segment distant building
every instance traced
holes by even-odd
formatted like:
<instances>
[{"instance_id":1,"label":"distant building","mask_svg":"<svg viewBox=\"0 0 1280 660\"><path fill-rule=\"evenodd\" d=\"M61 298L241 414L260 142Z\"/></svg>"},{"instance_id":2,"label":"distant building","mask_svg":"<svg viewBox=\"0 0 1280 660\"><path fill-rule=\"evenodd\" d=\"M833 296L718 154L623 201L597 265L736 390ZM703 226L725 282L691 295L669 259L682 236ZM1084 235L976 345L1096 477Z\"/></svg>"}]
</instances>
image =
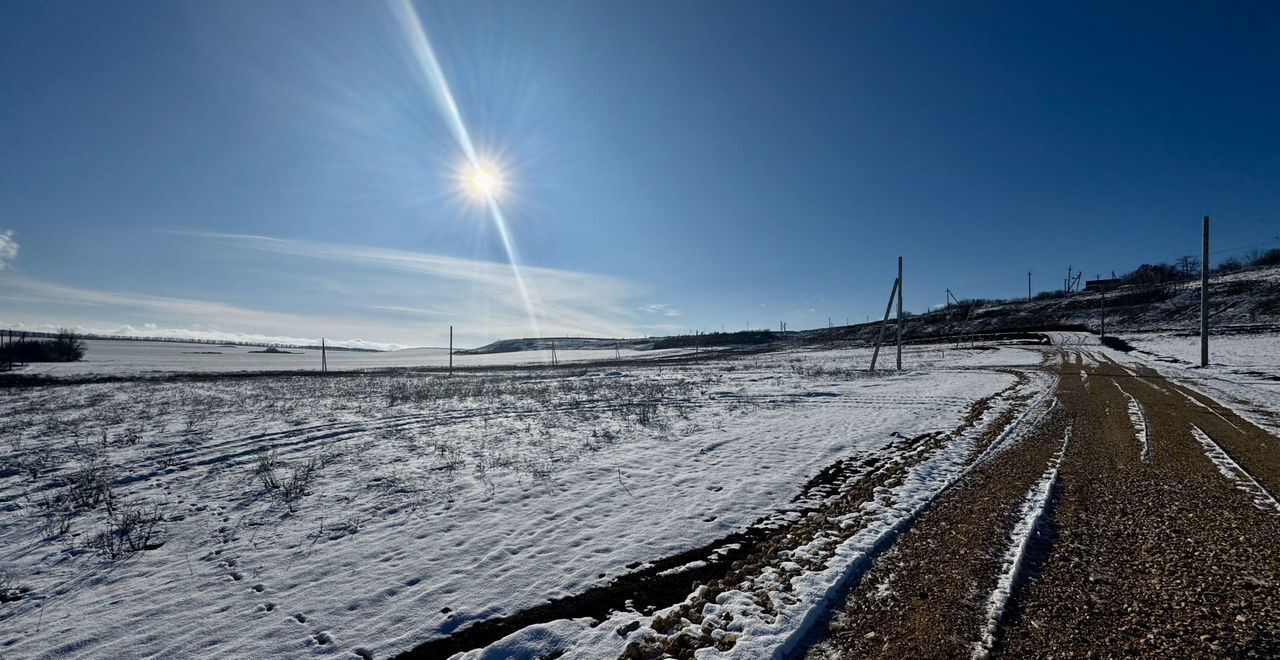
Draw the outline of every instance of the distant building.
<instances>
[{"instance_id":1,"label":"distant building","mask_svg":"<svg viewBox=\"0 0 1280 660\"><path fill-rule=\"evenodd\" d=\"M1122 280L1115 278L1109 279L1098 279L1086 281L1085 291L1102 292L1114 290L1122 285Z\"/></svg>"}]
</instances>

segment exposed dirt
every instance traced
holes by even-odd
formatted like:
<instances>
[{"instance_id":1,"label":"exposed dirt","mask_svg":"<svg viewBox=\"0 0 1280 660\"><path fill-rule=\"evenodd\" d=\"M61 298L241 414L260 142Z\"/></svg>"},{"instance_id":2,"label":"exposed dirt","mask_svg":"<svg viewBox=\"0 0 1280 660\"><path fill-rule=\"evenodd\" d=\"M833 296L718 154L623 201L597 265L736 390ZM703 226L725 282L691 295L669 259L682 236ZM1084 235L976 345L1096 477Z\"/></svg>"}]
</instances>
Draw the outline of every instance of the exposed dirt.
<instances>
[{"instance_id":1,"label":"exposed dirt","mask_svg":"<svg viewBox=\"0 0 1280 660\"><path fill-rule=\"evenodd\" d=\"M905 658L960 658L972 653L976 632L985 624L987 596L994 590L1010 532L1015 526L1024 496L1041 478L1054 454L1060 450L1071 416L1060 405L1042 418L1029 436L970 471L964 480L926 511L890 552L886 553L847 597L843 612L830 625L828 642L810 651L808 657ZM1081 387L1077 378L1072 386Z\"/></svg>"},{"instance_id":2,"label":"exposed dirt","mask_svg":"<svg viewBox=\"0 0 1280 660\"><path fill-rule=\"evenodd\" d=\"M1171 383L1152 384L1111 362L1087 368L1086 396L1076 405L1073 438L1060 469L1061 496L1053 513L1056 536L1033 580L1026 581L1015 594L996 652L1009 657L1277 657L1280 653L1280 517L1260 510L1215 468L1191 433L1191 423L1209 423L1208 433L1223 432L1224 423L1212 424L1206 418L1216 416L1188 403ZM1144 462L1125 412L1127 403L1116 383L1140 402L1149 428L1151 458ZM1254 427L1237 439L1240 448L1266 434ZM1259 471L1246 457L1236 457L1248 470Z\"/></svg>"},{"instance_id":3,"label":"exposed dirt","mask_svg":"<svg viewBox=\"0 0 1280 660\"><path fill-rule=\"evenodd\" d=\"M1208 397L1142 369L1129 370L1094 352L1071 348L1050 369L1061 374L1057 395L1062 405L1044 418L1031 435L976 469L928 510L852 591L825 641L807 652L810 658L949 658L979 655L988 598L995 586L1021 501L1071 429L1054 491L1048 499L1047 520L1032 536L1015 588L996 633L993 655L1022 658L1092 657L1280 657L1280 515L1255 502L1212 463L1191 429L1197 426L1273 496L1280 481L1280 442ZM1141 416L1132 419L1129 395L1135 399ZM1138 429L1146 429L1149 450L1145 453Z\"/></svg>"}]
</instances>

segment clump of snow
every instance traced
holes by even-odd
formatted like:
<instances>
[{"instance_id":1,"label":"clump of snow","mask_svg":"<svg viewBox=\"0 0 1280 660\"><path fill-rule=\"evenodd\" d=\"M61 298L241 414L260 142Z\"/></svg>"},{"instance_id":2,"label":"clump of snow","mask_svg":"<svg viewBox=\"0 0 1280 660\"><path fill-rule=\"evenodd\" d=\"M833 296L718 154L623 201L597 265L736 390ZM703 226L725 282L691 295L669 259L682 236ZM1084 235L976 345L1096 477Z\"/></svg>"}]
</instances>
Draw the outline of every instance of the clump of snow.
<instances>
[{"instance_id":1,"label":"clump of snow","mask_svg":"<svg viewBox=\"0 0 1280 660\"><path fill-rule=\"evenodd\" d=\"M1127 399L1127 412L1141 447L1141 457L1143 461L1149 461L1151 456L1151 447L1149 439L1149 429L1145 413L1140 403L1120 386L1118 382L1113 380L1120 391Z\"/></svg>"}]
</instances>

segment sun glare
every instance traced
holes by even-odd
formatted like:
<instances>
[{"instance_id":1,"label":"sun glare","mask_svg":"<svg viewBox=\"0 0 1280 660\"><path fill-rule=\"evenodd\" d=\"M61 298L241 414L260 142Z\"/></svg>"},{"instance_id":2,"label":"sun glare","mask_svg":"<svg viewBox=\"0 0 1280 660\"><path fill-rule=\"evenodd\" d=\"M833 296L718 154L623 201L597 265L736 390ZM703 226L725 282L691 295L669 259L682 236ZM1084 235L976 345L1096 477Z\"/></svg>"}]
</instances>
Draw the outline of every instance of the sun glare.
<instances>
[{"instance_id":1,"label":"sun glare","mask_svg":"<svg viewBox=\"0 0 1280 660\"><path fill-rule=\"evenodd\" d=\"M470 186L474 192L486 197L494 197L500 187L500 181L495 172L482 166L476 166L470 175L469 180Z\"/></svg>"}]
</instances>

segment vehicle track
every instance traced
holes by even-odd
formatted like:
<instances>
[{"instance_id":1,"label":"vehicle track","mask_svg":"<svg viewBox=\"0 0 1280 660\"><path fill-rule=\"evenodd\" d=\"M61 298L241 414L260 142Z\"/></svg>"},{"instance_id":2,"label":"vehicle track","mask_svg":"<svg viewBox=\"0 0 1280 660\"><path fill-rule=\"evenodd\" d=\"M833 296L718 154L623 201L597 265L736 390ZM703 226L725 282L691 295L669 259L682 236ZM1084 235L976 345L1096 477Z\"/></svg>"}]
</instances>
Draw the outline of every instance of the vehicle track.
<instances>
[{"instance_id":1,"label":"vehicle track","mask_svg":"<svg viewBox=\"0 0 1280 660\"><path fill-rule=\"evenodd\" d=\"M1025 424L1022 435L993 449L955 487L933 504L887 554L883 555L845 599L842 609L830 626L826 641L805 652L808 658L953 658L971 655L987 623L990 597L997 585L1010 535L1018 521L1024 496L1039 482L1061 447L1072 416L1063 406L1053 405L1049 411ZM1080 379L1063 378L1057 390L1060 397L1064 388L1083 388Z\"/></svg>"},{"instance_id":2,"label":"vehicle track","mask_svg":"<svg viewBox=\"0 0 1280 660\"><path fill-rule=\"evenodd\" d=\"M931 506L891 550L882 556L849 595L826 640L807 651L808 658L1099 657L1280 657L1280 517L1275 514L1276 439L1206 396L1141 367L1131 371L1103 354L1066 345L1047 369L1061 373L1056 395L1061 402L1025 439L1002 449ZM1012 592L1001 613L990 606L1003 595L992 591L1009 568L1007 550L1030 486L1042 479L1047 464L1056 468L1035 529L1013 573Z\"/></svg>"},{"instance_id":3,"label":"vehicle track","mask_svg":"<svg viewBox=\"0 0 1280 660\"><path fill-rule=\"evenodd\" d=\"M1156 387L1110 360L1089 369L1091 382L1102 379L1120 380L1146 413L1153 453L1149 463L1133 451L1134 431L1127 418L1127 403L1117 387L1090 388L1084 398L1063 398L1076 413L1074 437L1060 470L1061 493L1053 514L1053 540L1044 552L1033 579L1019 585L995 652L1006 657L1277 657L1280 647L1280 521L1260 509L1217 469L1193 434L1193 423L1213 423L1216 432L1235 431L1212 413L1190 405L1178 391L1189 393L1206 405L1218 406L1206 397L1169 382ZM1236 449L1249 449L1244 437L1232 436ZM1261 441L1256 428L1247 435Z\"/></svg>"}]
</instances>

